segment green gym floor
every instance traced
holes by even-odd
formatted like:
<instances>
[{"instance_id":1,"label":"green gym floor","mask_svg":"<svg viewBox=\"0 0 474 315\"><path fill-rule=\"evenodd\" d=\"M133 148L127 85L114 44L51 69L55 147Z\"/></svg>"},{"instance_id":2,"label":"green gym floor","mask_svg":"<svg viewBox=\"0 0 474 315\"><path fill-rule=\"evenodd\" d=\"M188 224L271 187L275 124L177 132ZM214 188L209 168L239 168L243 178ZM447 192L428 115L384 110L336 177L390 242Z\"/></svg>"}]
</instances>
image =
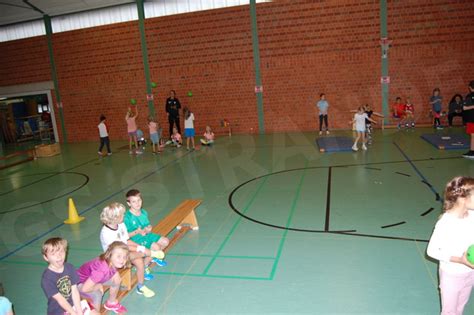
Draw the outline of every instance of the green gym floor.
<instances>
[{"instance_id":1,"label":"green gym floor","mask_svg":"<svg viewBox=\"0 0 474 315\"><path fill-rule=\"evenodd\" d=\"M155 279L146 284L158 294L153 298L147 299L133 292L122 301L131 314L303 314L438 314L439 310L437 263L425 257L427 242L441 209L439 198L447 181L455 175L474 175L474 162L460 157L465 150L440 151L420 138L420 134L434 131L420 128L413 131L377 130L368 152L320 153L314 142L315 134L305 133L220 137L214 146L189 152L184 148L167 150L155 157L149 151L140 156L131 156L123 148L126 142L112 142L113 156L101 158L96 154L98 143L62 145L62 155L39 159L0 171L0 279L18 314L45 314L46 301L40 286L41 275L46 266L40 252L41 245L48 237L61 236L70 241L68 261L77 267L100 253L99 232L101 225L99 214L105 205L114 201L125 202L124 193L132 187L140 190L153 224L185 199L196 198L204 200L196 213L200 227L199 231L190 231L167 255L168 267L154 268ZM77 225L63 225L68 213L67 197L72 197L78 210L86 219ZM464 313L474 314L474 298ZM441 133L462 133L461 129L449 129ZM334 134L351 136L350 132L339 131Z\"/></svg>"}]
</instances>

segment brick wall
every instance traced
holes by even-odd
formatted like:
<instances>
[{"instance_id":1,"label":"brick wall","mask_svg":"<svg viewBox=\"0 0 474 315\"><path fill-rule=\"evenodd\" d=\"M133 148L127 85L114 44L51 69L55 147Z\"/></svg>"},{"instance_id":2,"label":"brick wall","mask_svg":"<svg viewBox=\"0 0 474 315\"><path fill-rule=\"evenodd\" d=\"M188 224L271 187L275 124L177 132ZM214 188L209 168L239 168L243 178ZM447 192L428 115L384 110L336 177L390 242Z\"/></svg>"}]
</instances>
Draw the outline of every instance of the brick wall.
<instances>
[{"instance_id":1,"label":"brick wall","mask_svg":"<svg viewBox=\"0 0 474 315\"><path fill-rule=\"evenodd\" d=\"M364 103L371 103L376 111L381 111L381 88L380 84L381 62L379 41L380 33L379 1L281 1L257 5L265 124L266 132L291 131L307 131L316 129L315 106L321 92L325 92L331 105L330 128L347 128L351 110ZM158 86L154 91L156 112L166 132L167 125L163 106L170 89L176 90L178 98L195 112L197 134L202 133L205 125L210 124L217 133L225 133L219 122L225 118L233 124L234 132L245 133L258 132L257 104L254 92L255 79L249 6L228 8L152 19L145 21L151 77ZM69 141L96 140L98 117L102 113L108 117L112 140L126 137L124 118L131 97L138 100L140 112L139 124L145 129L148 110L145 96L146 90L137 21L53 34L53 45ZM470 1L436 1L421 5L419 1L388 1L388 34L393 43L389 51L390 98L411 96L420 122L429 122L427 101L434 87L440 87L446 102L456 91L465 94L467 82L474 78L472 55L474 34L472 6ZM51 80L45 36L0 44L0 86ZM192 98L186 95L192 90Z\"/></svg>"}]
</instances>

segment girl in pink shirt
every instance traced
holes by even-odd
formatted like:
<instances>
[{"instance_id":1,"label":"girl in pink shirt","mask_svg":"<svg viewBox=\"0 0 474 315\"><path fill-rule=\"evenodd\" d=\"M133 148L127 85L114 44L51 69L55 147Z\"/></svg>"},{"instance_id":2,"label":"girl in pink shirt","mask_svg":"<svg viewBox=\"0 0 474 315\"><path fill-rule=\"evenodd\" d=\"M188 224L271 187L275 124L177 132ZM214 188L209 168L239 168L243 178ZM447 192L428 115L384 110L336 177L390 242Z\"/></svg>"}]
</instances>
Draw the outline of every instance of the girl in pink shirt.
<instances>
[{"instance_id":1,"label":"girl in pink shirt","mask_svg":"<svg viewBox=\"0 0 474 315\"><path fill-rule=\"evenodd\" d=\"M160 153L160 148L159 143L160 141L159 124L154 118L153 116L149 116L148 121L148 125L149 129L150 139L152 143L152 152L153 154Z\"/></svg>"},{"instance_id":2,"label":"girl in pink shirt","mask_svg":"<svg viewBox=\"0 0 474 315\"><path fill-rule=\"evenodd\" d=\"M129 253L127 245L120 241L115 241L108 247L107 251L98 257L83 264L77 271L79 278L79 283L78 288L81 295L90 299L95 309L100 311L101 302L104 290L103 284L110 286L108 301L104 305L105 309L119 313L124 313L128 310L118 302L117 297L121 282L121 278L117 270L128 264Z\"/></svg>"},{"instance_id":3,"label":"girl in pink shirt","mask_svg":"<svg viewBox=\"0 0 474 315\"><path fill-rule=\"evenodd\" d=\"M214 143L215 136L211 129L210 125L206 126L206 130L204 134L203 133L204 138L200 140L203 145L210 145L213 143Z\"/></svg>"},{"instance_id":4,"label":"girl in pink shirt","mask_svg":"<svg viewBox=\"0 0 474 315\"><path fill-rule=\"evenodd\" d=\"M142 152L138 150L137 132L137 128L136 119L138 116L138 106L135 106L135 114L129 106L125 119L127 124L127 130L129 138L129 153L133 155L132 146L132 142L135 144L136 154L141 154Z\"/></svg>"}]
</instances>

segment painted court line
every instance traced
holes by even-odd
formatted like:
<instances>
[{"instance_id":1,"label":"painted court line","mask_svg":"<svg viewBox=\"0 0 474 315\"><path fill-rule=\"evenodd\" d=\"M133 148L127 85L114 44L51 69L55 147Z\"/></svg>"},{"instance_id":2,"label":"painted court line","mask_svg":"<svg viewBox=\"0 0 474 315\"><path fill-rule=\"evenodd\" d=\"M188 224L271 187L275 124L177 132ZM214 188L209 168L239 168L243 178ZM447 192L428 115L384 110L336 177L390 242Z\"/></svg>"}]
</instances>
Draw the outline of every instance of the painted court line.
<instances>
[{"instance_id":1,"label":"painted court line","mask_svg":"<svg viewBox=\"0 0 474 315\"><path fill-rule=\"evenodd\" d=\"M293 199L289 217L288 218L286 224L286 228L283 233L278 249L276 258L273 265L270 275L270 279L273 280L275 275L276 269L278 265L280 259L283 246L286 240L286 236L288 233L288 228L290 227L295 210L301 191L302 186L306 173L306 168L300 179L300 181L297 187L296 193L294 199ZM306 167L308 163L307 161L306 165Z\"/></svg>"},{"instance_id":2,"label":"painted court line","mask_svg":"<svg viewBox=\"0 0 474 315\"><path fill-rule=\"evenodd\" d=\"M166 167L175 163L182 158L189 154L191 152L187 152L180 157L176 159L169 162L148 174L129 185L122 189L108 196L79 213L81 215L93 209L98 205L111 198L128 189L147 178L155 174ZM0 257L0 262L5 259L18 252L24 248L30 245L43 237L65 225L66 224L62 222L45 232L41 233L41 234L13 250L5 254Z\"/></svg>"}]
</instances>

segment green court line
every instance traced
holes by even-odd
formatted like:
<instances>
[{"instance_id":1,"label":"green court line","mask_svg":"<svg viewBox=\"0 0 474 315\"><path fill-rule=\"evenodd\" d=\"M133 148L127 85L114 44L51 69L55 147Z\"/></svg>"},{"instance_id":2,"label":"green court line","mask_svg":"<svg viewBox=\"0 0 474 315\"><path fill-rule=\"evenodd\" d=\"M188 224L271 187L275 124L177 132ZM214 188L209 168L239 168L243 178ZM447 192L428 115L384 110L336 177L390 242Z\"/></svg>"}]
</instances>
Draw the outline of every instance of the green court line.
<instances>
[{"instance_id":1,"label":"green court line","mask_svg":"<svg viewBox=\"0 0 474 315\"><path fill-rule=\"evenodd\" d=\"M189 276L194 277L215 278L233 279L248 280L262 280L267 281L273 279L262 277L241 276L221 275L201 274L182 273L176 272L151 272L154 274L164 275L177 276Z\"/></svg>"},{"instance_id":2,"label":"green court line","mask_svg":"<svg viewBox=\"0 0 474 315\"><path fill-rule=\"evenodd\" d=\"M435 288L436 290L438 287L438 283L434 276L433 276L429 267L428 268L427 260L425 257L425 253L423 252L419 246L418 242L415 239L415 244L419 254L424 263L424 265L430 277Z\"/></svg>"},{"instance_id":3,"label":"green court line","mask_svg":"<svg viewBox=\"0 0 474 315\"><path fill-rule=\"evenodd\" d=\"M253 259L270 260L274 260L275 258L276 257L262 256L244 256L224 255L218 255L217 258L222 258L241 259ZM184 254L178 253L174 254L172 253L168 253L167 256L180 256L199 257L214 257L217 255L209 254L194 254L182 253Z\"/></svg>"},{"instance_id":4,"label":"green court line","mask_svg":"<svg viewBox=\"0 0 474 315\"><path fill-rule=\"evenodd\" d=\"M206 268L203 273L203 274L207 274L209 270L227 243L242 219L240 215L224 240L214 256L211 260ZM270 176L266 176L253 195L251 199L246 206L243 211L244 215L246 213L254 201L256 197L266 182L269 177Z\"/></svg>"},{"instance_id":5,"label":"green court line","mask_svg":"<svg viewBox=\"0 0 474 315\"><path fill-rule=\"evenodd\" d=\"M46 261L42 262L38 262L24 261L9 261L3 260L5 261L1 261L0 264L4 264L2 263L9 264L27 265L34 265L38 266L47 267L48 263L47 265Z\"/></svg>"},{"instance_id":6,"label":"green court line","mask_svg":"<svg viewBox=\"0 0 474 315\"><path fill-rule=\"evenodd\" d=\"M309 161L307 161L305 167L305 169L302 175L299 183L297 187L295 198L293 200L289 217L285 226L287 228L290 226L295 210L301 191L302 186L306 173L306 168L308 164ZM276 270L286 238L287 232L288 234L288 229L285 229L279 245L277 255L273 265L272 270L270 274L270 279L272 279L273 280Z\"/></svg>"}]
</instances>

